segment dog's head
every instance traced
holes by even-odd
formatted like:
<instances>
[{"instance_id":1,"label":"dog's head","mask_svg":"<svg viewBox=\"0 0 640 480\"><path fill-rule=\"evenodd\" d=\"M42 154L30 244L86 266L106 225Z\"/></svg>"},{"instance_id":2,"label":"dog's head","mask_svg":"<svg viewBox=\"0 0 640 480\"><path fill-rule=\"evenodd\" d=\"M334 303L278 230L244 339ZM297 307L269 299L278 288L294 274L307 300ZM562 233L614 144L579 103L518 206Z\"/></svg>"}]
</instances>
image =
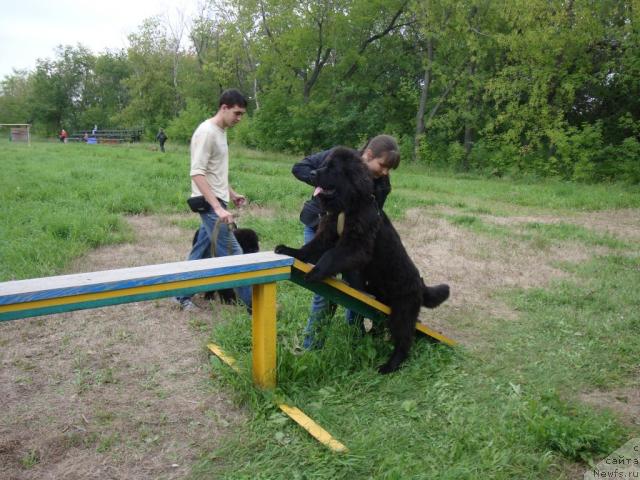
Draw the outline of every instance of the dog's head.
<instances>
[{"instance_id":1,"label":"dog's head","mask_svg":"<svg viewBox=\"0 0 640 480\"><path fill-rule=\"evenodd\" d=\"M357 151L343 147L336 147L329 155L323 166L315 171L314 183L317 187L314 195L318 197L325 210L332 212L340 212L370 199L373 192L373 180L366 166Z\"/></svg>"},{"instance_id":2,"label":"dog's head","mask_svg":"<svg viewBox=\"0 0 640 480\"><path fill-rule=\"evenodd\" d=\"M254 230L246 228L236 228L233 232L236 239L240 245L242 249L244 254L253 253L259 252L259 239L257 234Z\"/></svg>"}]
</instances>

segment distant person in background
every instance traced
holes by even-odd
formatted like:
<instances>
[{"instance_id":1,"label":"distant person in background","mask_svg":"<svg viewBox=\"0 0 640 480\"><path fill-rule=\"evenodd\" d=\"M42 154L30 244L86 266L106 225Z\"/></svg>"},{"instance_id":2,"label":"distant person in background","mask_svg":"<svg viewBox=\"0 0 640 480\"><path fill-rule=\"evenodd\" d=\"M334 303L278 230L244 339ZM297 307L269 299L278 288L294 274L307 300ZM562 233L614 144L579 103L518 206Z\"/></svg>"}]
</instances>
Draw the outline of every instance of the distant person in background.
<instances>
[{"instance_id":1,"label":"distant person in background","mask_svg":"<svg viewBox=\"0 0 640 480\"><path fill-rule=\"evenodd\" d=\"M165 152L164 145L167 139L167 137L163 129L161 127L160 129L157 135L156 134L156 139L159 143L161 152Z\"/></svg>"},{"instance_id":2,"label":"distant person in background","mask_svg":"<svg viewBox=\"0 0 640 480\"><path fill-rule=\"evenodd\" d=\"M60 133L59 138L62 143L66 143L67 142L68 134L64 128L63 128Z\"/></svg>"},{"instance_id":3,"label":"distant person in background","mask_svg":"<svg viewBox=\"0 0 640 480\"><path fill-rule=\"evenodd\" d=\"M98 129L97 124L94 124L94 127L92 131L92 135L95 135Z\"/></svg>"},{"instance_id":4,"label":"distant person in background","mask_svg":"<svg viewBox=\"0 0 640 480\"><path fill-rule=\"evenodd\" d=\"M89 137L87 132L85 132L83 136L83 142L87 143Z\"/></svg>"}]
</instances>

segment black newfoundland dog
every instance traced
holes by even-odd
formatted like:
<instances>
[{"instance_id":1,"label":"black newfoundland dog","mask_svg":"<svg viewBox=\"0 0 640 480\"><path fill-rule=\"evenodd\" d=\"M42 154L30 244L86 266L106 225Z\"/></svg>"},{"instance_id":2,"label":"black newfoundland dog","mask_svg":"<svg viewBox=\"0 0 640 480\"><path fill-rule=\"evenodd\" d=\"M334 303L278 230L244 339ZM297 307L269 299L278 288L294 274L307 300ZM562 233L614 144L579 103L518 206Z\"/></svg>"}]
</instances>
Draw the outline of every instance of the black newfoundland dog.
<instances>
[{"instance_id":1,"label":"black newfoundland dog","mask_svg":"<svg viewBox=\"0 0 640 480\"><path fill-rule=\"evenodd\" d=\"M394 345L393 353L386 363L379 367L379 372L385 374L395 371L407 357L412 344L420 307L435 308L449 297L449 286L445 284L429 287L425 285L417 269L407 253L395 229L384 212L378 208L373 192L373 181L366 166L356 151L339 146L330 155L322 168L318 169L315 175L316 191L327 214L322 218L316 235L313 240L299 249L278 245L274 251L316 265L306 275L306 280L313 282L347 271L358 271L365 285L364 289L391 308L389 327Z\"/></svg>"}]
</instances>

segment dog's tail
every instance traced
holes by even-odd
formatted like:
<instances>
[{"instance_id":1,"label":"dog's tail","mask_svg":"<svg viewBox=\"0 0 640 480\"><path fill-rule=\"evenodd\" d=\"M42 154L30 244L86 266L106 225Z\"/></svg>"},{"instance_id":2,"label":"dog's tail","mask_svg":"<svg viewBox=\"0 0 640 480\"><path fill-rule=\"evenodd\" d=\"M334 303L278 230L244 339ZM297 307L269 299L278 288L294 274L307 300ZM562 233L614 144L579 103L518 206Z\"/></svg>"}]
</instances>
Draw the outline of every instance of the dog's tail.
<instances>
[{"instance_id":1,"label":"dog's tail","mask_svg":"<svg viewBox=\"0 0 640 480\"><path fill-rule=\"evenodd\" d=\"M423 305L428 308L432 309L437 307L449 298L450 293L450 289L449 285L445 284L441 284L434 286L426 286L423 280Z\"/></svg>"}]
</instances>

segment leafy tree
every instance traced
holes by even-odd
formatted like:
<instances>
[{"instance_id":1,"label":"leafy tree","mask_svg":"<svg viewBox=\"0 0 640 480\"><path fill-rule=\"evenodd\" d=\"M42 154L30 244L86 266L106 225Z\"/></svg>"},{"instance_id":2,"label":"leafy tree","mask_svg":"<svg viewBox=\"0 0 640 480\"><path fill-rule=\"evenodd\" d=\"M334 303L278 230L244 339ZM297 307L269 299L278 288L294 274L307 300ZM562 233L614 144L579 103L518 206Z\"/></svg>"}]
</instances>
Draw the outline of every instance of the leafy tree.
<instances>
[{"instance_id":1,"label":"leafy tree","mask_svg":"<svg viewBox=\"0 0 640 480\"><path fill-rule=\"evenodd\" d=\"M61 128L74 129L78 124L78 115L82 108L85 98L85 88L87 80L91 77L96 59L89 50L79 44L75 47L69 46L59 46L56 50L56 60L38 60L35 71L30 78L31 90L29 101L29 111L34 123L34 129L39 132L50 134L57 132Z\"/></svg>"},{"instance_id":2,"label":"leafy tree","mask_svg":"<svg viewBox=\"0 0 640 480\"><path fill-rule=\"evenodd\" d=\"M130 71L130 75L122 81L128 92L129 102L122 112L115 117L115 121L122 125L145 125L149 133L154 135L158 128L167 124L176 114L175 105L177 93L173 80L173 60L165 26L158 17L146 19L137 32L130 35L129 40L130 45L127 52Z\"/></svg>"},{"instance_id":3,"label":"leafy tree","mask_svg":"<svg viewBox=\"0 0 640 480\"><path fill-rule=\"evenodd\" d=\"M31 92L30 91L29 75L27 71L15 71L10 75L5 77L0 83L0 123L27 123L32 120L29 115L28 104Z\"/></svg>"},{"instance_id":4,"label":"leafy tree","mask_svg":"<svg viewBox=\"0 0 640 480\"><path fill-rule=\"evenodd\" d=\"M124 84L124 80L130 76L130 66L125 52L106 52L96 58L92 76L88 78L85 84L83 105L81 110L78 114L78 129L87 129L96 124L104 128L112 128L121 126L115 120L119 114L129 104L129 94Z\"/></svg>"}]
</instances>

